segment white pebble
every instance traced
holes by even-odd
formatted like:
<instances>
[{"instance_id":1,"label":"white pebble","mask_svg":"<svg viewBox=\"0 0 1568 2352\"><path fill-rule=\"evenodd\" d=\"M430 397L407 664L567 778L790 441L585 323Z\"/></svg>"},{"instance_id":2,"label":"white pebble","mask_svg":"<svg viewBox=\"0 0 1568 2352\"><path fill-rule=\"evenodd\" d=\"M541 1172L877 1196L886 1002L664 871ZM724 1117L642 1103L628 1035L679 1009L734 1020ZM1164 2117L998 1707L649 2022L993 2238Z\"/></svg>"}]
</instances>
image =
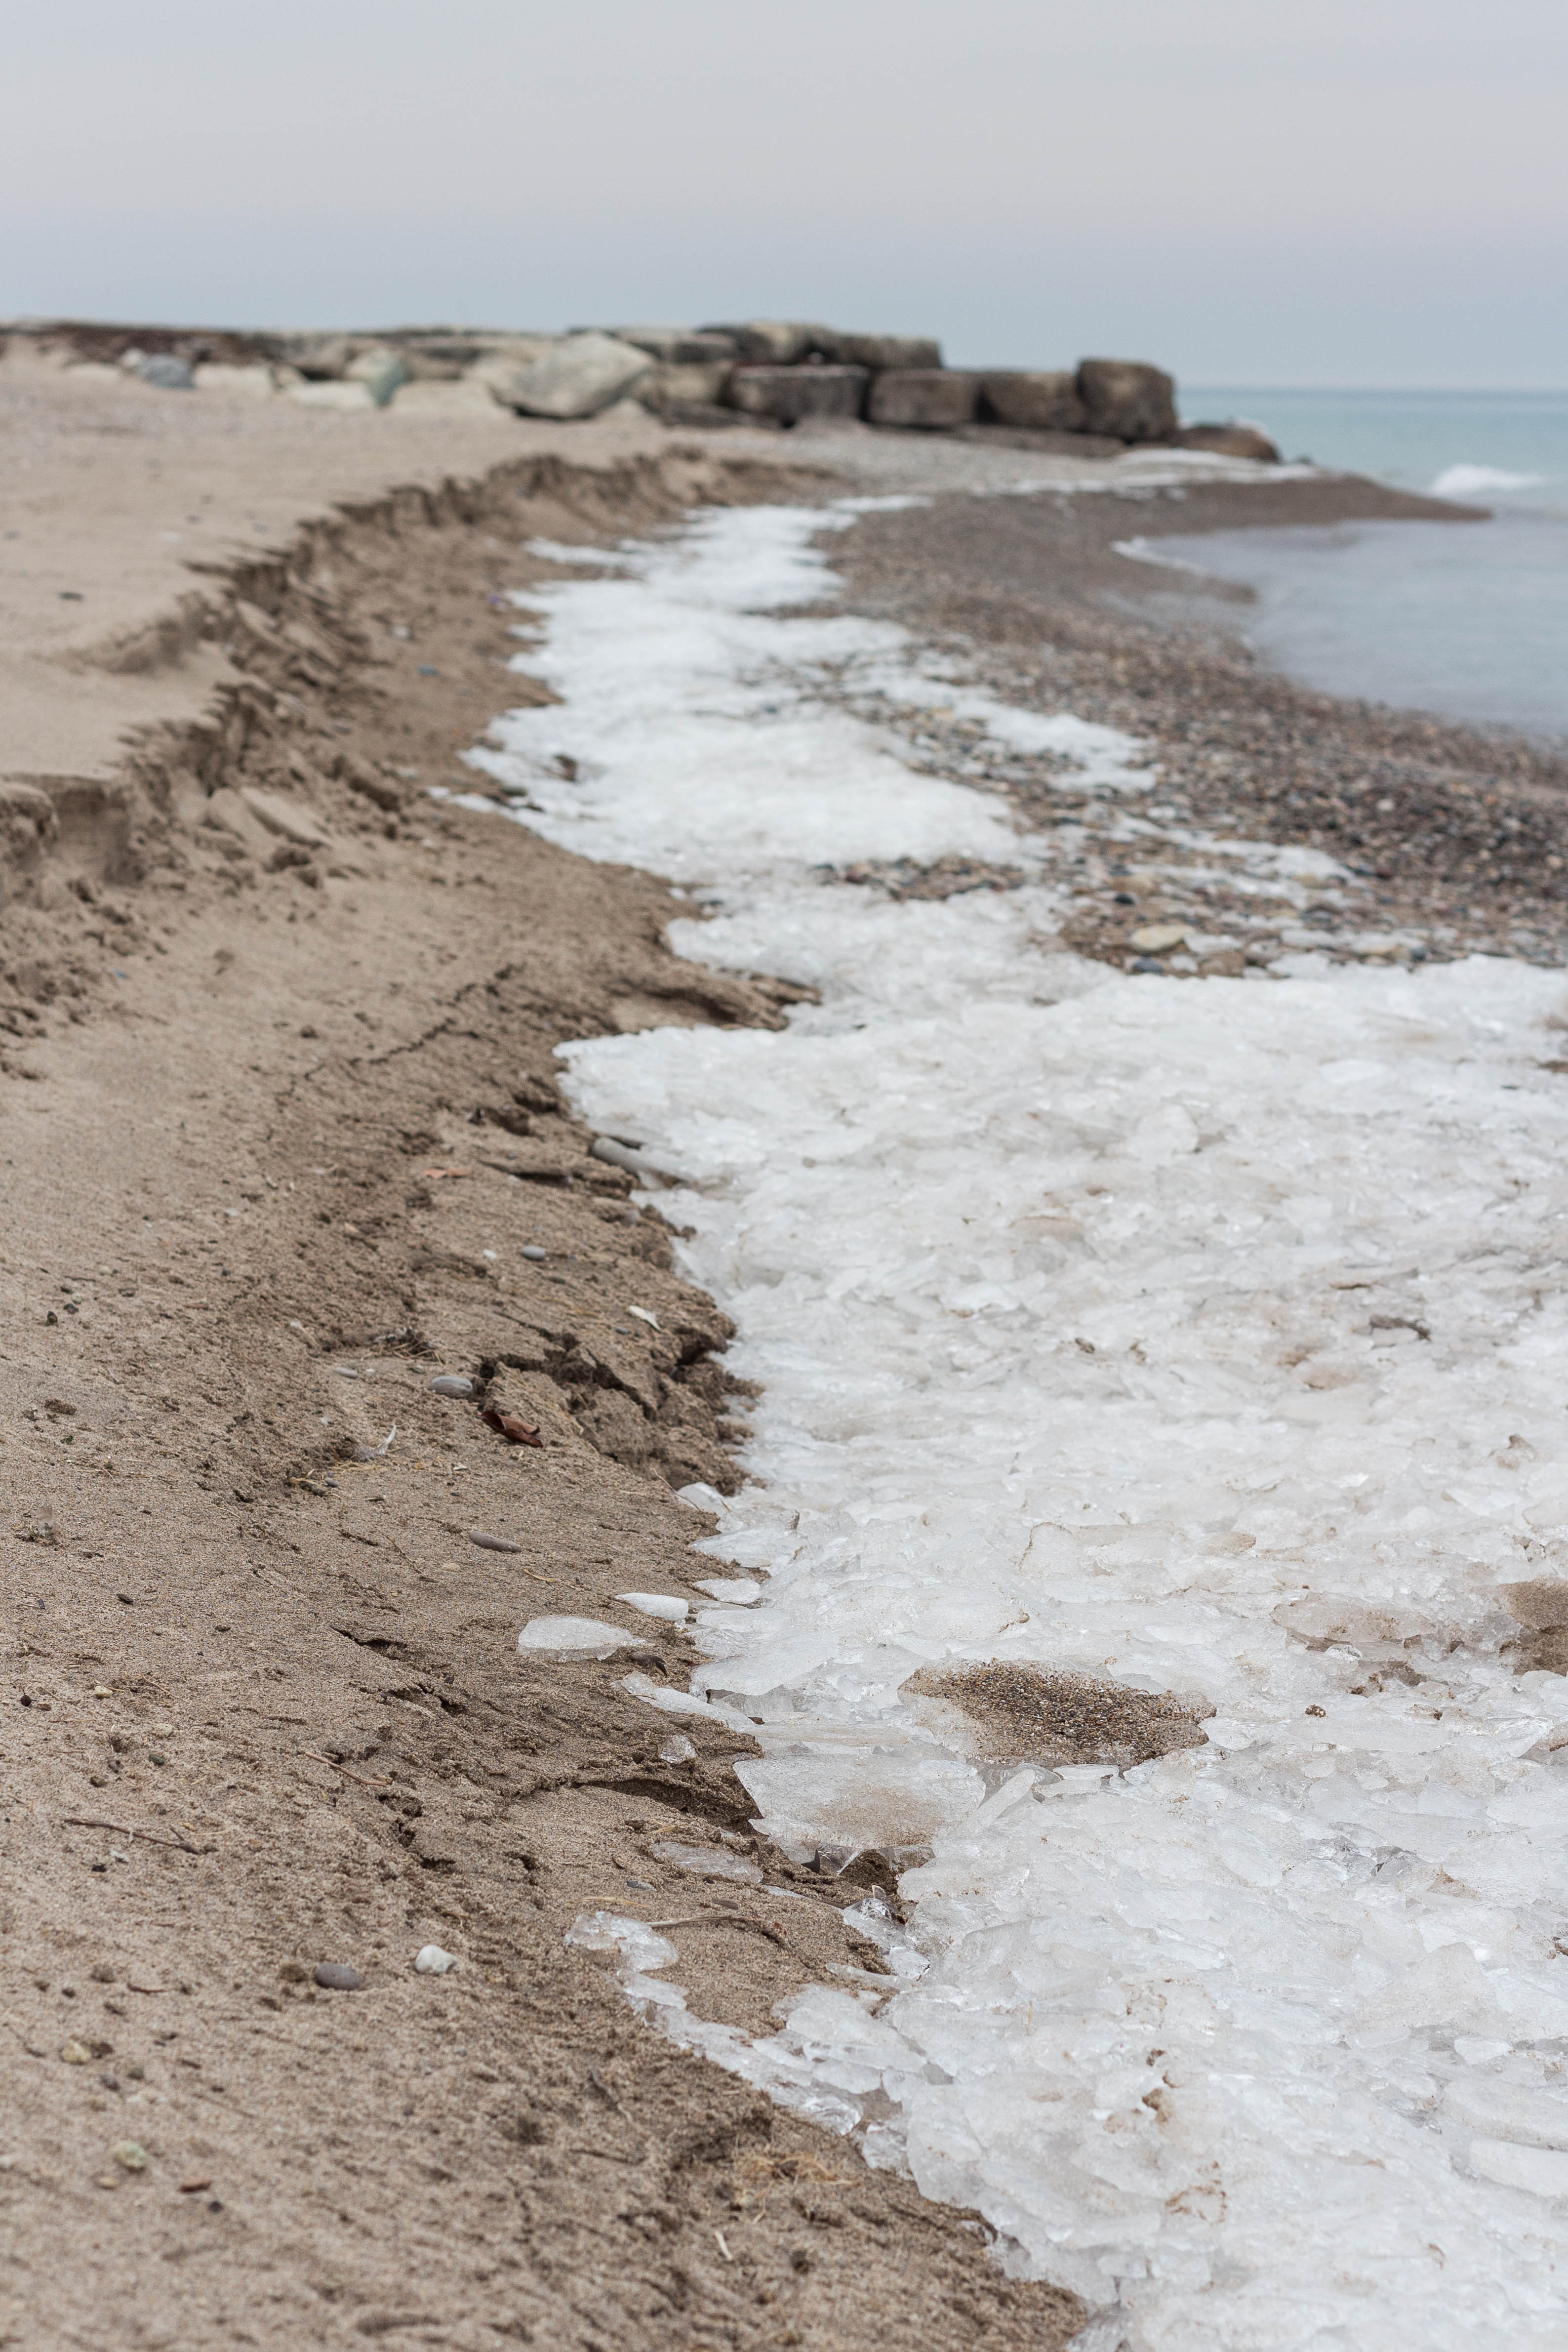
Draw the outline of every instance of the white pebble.
<instances>
[{"instance_id":1,"label":"white pebble","mask_svg":"<svg viewBox=\"0 0 1568 2352\"><path fill-rule=\"evenodd\" d=\"M542 1263L548 1258L549 1253L544 1247L535 1244L522 1246L520 1255L526 1260L536 1263Z\"/></svg>"},{"instance_id":2,"label":"white pebble","mask_svg":"<svg viewBox=\"0 0 1568 2352\"><path fill-rule=\"evenodd\" d=\"M444 1975L460 1966L458 1958L434 1943L422 1948L414 1958L413 1966L416 1972L434 1975Z\"/></svg>"}]
</instances>

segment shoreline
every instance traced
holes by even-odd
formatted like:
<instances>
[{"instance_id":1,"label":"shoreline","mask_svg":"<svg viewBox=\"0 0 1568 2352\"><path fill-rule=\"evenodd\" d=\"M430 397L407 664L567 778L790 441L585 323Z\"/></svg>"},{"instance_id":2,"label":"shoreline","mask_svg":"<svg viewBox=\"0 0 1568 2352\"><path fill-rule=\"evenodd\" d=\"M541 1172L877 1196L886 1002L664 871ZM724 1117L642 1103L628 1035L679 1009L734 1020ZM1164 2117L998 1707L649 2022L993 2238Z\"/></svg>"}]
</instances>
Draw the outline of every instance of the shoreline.
<instances>
[{"instance_id":1,"label":"shoreline","mask_svg":"<svg viewBox=\"0 0 1568 2352\"><path fill-rule=\"evenodd\" d=\"M776 1025L795 992L673 959L664 886L421 798L519 689L497 598L550 573L515 538L595 541L659 527L715 491L829 494L835 449L873 495L938 460L853 435L770 437L759 455L653 427L653 449L605 454L570 426L528 481L397 492L267 551L222 588L225 674L182 682L129 763L120 818L76 807L55 849L37 839L11 903L13 1163L11 1427L7 1571L38 1751L12 1762L38 1814L16 1846L7 1990L37 2085L16 2195L35 2286L68 2229L78 2247L82 2326L115 2295L146 2325L157 2302L193 2346L233 2340L167 2273L154 2294L125 2284L159 2252L217 2242L230 2279L282 2276L277 2334L326 2309L400 2325L411 2235L455 2342L498 2321L549 2331L583 2306L623 2342L685 2346L694 2305L739 2343L870 2347L906 2325L942 2346L1046 2347L1073 2324L1071 2303L991 2270L977 2229L657 2040L560 1938L572 1916L645 1875L650 1906L706 1912L682 1965L712 2014L760 2032L781 1989L876 1959L837 1915L881 1867L833 1880L752 1839L725 1739L670 1764L664 1721L621 1691L619 1664L518 1666L516 1627L541 1604L619 1622L677 1686L697 1654L615 1592L693 1577L690 1517L650 1471L724 1480L745 1399L725 1386L722 1327L704 1296L674 1280L659 1218L623 1219L627 1186L552 1097L553 1043L664 1024ZM1207 743L1160 740L1159 698L1179 730L1215 688L1246 699L1232 652L1197 669L1162 635L1100 614L1080 554L1101 499L989 498L1025 461L942 454L970 482L928 509L864 516L841 545L853 604L957 643L1026 701L1137 715L1206 823L1258 804L1205 772ZM674 1834L814 1899L744 1932L650 1847ZM154 1822L171 1785L210 1853L92 1867L63 1810ZM429 1397L434 1370L471 1370L548 1440L516 1452ZM1060 589L1044 597L998 579L997 547L1022 516L1061 522ZM626 2241L642 2270L612 2279L597 2240L604 2161L637 2176ZM1461 756L1455 731L1353 712L1393 757ZM1090 956L1126 952L1110 875L1065 945ZM1321 722L1326 701L1252 676L1255 726ZM318 1997L309 1964L371 1956L371 1994ZM98 2071L47 2071L97 2002ZM507 2231L555 2251L522 2282L491 2263ZM464 1946L454 1978L410 1977L415 1938ZM465 1539L486 1519L523 1538L520 1570ZM668 1362L622 1316L647 1303L679 1338ZM200 2062L181 2077L128 1986L145 1979L163 2032ZM168 2191L180 2167L211 2172L219 2215ZM464 2209L482 2176L515 2201L476 2231ZM353 2224L335 2221L330 2170L360 2167ZM151 2179L103 2154L134 2123ZM1550 803L1552 778L1524 764L1506 788ZM415 1454L363 1461L395 1418ZM525 1231L551 1252L543 1275L517 1257ZM137 2078L155 2084L163 2111L131 2113ZM744 2229L743 2273L714 2237ZM113 1902L84 1928L80 1887ZM389 2163L418 2134L429 2164ZM286 2146L258 2152L261 2115Z\"/></svg>"}]
</instances>

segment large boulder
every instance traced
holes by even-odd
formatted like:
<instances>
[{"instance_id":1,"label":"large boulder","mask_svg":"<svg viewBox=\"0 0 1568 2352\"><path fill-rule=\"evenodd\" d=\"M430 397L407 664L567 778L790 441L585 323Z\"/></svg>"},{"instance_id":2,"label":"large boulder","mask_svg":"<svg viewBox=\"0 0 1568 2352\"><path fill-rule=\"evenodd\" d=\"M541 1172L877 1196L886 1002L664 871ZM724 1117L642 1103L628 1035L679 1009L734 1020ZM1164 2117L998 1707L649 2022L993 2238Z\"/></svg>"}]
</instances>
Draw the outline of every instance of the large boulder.
<instances>
[{"instance_id":1,"label":"large boulder","mask_svg":"<svg viewBox=\"0 0 1568 2352\"><path fill-rule=\"evenodd\" d=\"M836 348L827 355L843 363L861 365L873 371L932 371L942 369L941 344L933 338L870 333L837 332L832 337Z\"/></svg>"},{"instance_id":2,"label":"large boulder","mask_svg":"<svg viewBox=\"0 0 1568 2352\"><path fill-rule=\"evenodd\" d=\"M1133 443L1168 442L1177 429L1174 378L1149 363L1089 358L1081 362L1077 372L1077 389L1083 406L1082 428Z\"/></svg>"},{"instance_id":3,"label":"large boulder","mask_svg":"<svg viewBox=\"0 0 1568 2352\"><path fill-rule=\"evenodd\" d=\"M1281 463L1281 452L1271 439L1258 426L1234 421L1227 423L1199 423L1179 427L1173 436L1175 446L1197 451L1270 463Z\"/></svg>"},{"instance_id":4,"label":"large boulder","mask_svg":"<svg viewBox=\"0 0 1568 2352\"><path fill-rule=\"evenodd\" d=\"M499 404L511 407L510 389L518 378L556 346L558 336L514 336L473 361L465 370L462 382L485 388Z\"/></svg>"},{"instance_id":5,"label":"large boulder","mask_svg":"<svg viewBox=\"0 0 1568 2352\"><path fill-rule=\"evenodd\" d=\"M1015 427L1040 431L1075 432L1085 428L1086 419L1074 373L1067 371L987 371L979 379L982 415L988 421Z\"/></svg>"},{"instance_id":6,"label":"large boulder","mask_svg":"<svg viewBox=\"0 0 1568 2352\"><path fill-rule=\"evenodd\" d=\"M304 331L282 332L272 339L277 358L311 382L341 379L352 356L350 336L340 332Z\"/></svg>"},{"instance_id":7,"label":"large boulder","mask_svg":"<svg viewBox=\"0 0 1568 2352\"><path fill-rule=\"evenodd\" d=\"M519 413L566 421L590 418L635 391L651 372L653 363L646 353L609 335L592 331L564 336L532 364L517 370L503 385L491 384L496 397Z\"/></svg>"},{"instance_id":8,"label":"large boulder","mask_svg":"<svg viewBox=\"0 0 1568 2352\"><path fill-rule=\"evenodd\" d=\"M701 363L675 363L656 365L638 389L637 396L644 404L656 411L716 406L721 404L733 370L730 362Z\"/></svg>"},{"instance_id":9,"label":"large boulder","mask_svg":"<svg viewBox=\"0 0 1568 2352\"><path fill-rule=\"evenodd\" d=\"M860 417L870 376L864 368L832 364L810 364L796 366L738 365L731 373L727 396L731 406L742 413L791 425L807 416Z\"/></svg>"},{"instance_id":10,"label":"large boulder","mask_svg":"<svg viewBox=\"0 0 1568 2352\"><path fill-rule=\"evenodd\" d=\"M873 425L925 429L951 429L969 424L975 418L978 392L978 379L964 373L934 367L904 370L889 368L872 376L866 415Z\"/></svg>"},{"instance_id":11,"label":"large boulder","mask_svg":"<svg viewBox=\"0 0 1568 2352\"><path fill-rule=\"evenodd\" d=\"M698 331L703 334L722 334L732 341L737 357L750 365L795 366L813 357L837 359L839 339L833 331L820 325L805 322L758 320L737 323L722 323Z\"/></svg>"}]
</instances>

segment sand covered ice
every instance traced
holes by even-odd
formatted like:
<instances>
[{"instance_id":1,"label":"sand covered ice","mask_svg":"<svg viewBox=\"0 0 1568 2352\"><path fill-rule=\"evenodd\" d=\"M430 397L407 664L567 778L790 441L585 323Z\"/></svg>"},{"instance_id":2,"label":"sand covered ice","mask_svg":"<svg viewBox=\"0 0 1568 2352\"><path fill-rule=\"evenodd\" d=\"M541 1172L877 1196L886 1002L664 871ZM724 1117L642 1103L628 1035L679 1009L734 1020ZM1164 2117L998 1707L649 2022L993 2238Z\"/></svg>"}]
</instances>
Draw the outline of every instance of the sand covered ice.
<instances>
[{"instance_id":1,"label":"sand covered ice","mask_svg":"<svg viewBox=\"0 0 1568 2352\"><path fill-rule=\"evenodd\" d=\"M823 994L782 1034L667 1029L570 1048L572 1085L587 1116L678 1179L689 1268L738 1321L737 1368L763 1383L748 1488L706 1548L718 1565L770 1578L758 1605L703 1610L706 1696L759 1723L765 1759L741 1768L769 1832L802 1852L875 1846L904 1861L909 1929L880 1924L910 1989L815 1988L760 2046L725 2028L723 2058L997 2223L1023 2262L1117 2312L1103 2339L1166 2347L1560 2341L1568 2133L1559 1722L1567 1714L1552 1644L1568 1506L1559 1276L1564 1103L1549 1063L1568 1003L1561 975L1500 961L1255 982L1124 977L1051 947L1065 877L995 798L918 768L894 721L856 717L844 687L927 700L936 673L896 629L808 610L832 588L811 513L752 509L528 596L545 625L520 660L563 698L506 720L480 763L522 795L521 820L591 855L662 866L716 913L676 931L683 951L810 981ZM912 1676L998 1659L1188 1706L1206 1736L1141 1763L989 1760L910 1688ZM1024 866L1024 887L932 904L880 904L813 871L857 856L933 858L954 851ZM1110 794L1147 770L1136 742L1057 738L1063 757ZM713 2042L654 1973L668 1963L626 1927L625 1966L677 2038Z\"/></svg>"}]
</instances>

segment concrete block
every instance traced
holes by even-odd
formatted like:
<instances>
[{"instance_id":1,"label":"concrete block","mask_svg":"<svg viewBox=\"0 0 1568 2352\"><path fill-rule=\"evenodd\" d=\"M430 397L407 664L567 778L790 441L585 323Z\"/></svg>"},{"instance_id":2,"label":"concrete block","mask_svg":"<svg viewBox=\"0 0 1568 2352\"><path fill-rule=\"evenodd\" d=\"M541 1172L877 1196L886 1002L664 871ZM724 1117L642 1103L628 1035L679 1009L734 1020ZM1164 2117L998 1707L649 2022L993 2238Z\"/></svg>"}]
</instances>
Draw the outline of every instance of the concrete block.
<instances>
[{"instance_id":1,"label":"concrete block","mask_svg":"<svg viewBox=\"0 0 1568 2352\"><path fill-rule=\"evenodd\" d=\"M869 421L875 425L925 429L952 429L969 424L976 416L978 380L967 373L936 368L887 369L872 376L866 411Z\"/></svg>"},{"instance_id":2,"label":"concrete block","mask_svg":"<svg viewBox=\"0 0 1568 2352\"><path fill-rule=\"evenodd\" d=\"M1177 429L1174 378L1149 363L1092 359L1082 361L1077 372L1077 389L1083 406L1083 425L1088 431L1113 436L1128 443L1167 442Z\"/></svg>"},{"instance_id":3,"label":"concrete block","mask_svg":"<svg viewBox=\"0 0 1568 2352\"><path fill-rule=\"evenodd\" d=\"M638 397L649 407L661 410L675 405L686 407L695 404L713 406L721 403L732 373L732 363L728 360L700 364L676 363L655 365L638 391Z\"/></svg>"},{"instance_id":4,"label":"concrete block","mask_svg":"<svg viewBox=\"0 0 1568 2352\"><path fill-rule=\"evenodd\" d=\"M643 351L663 366L714 365L734 362L737 354L735 336L719 331L700 331L685 328L632 327L605 330L617 339Z\"/></svg>"},{"instance_id":5,"label":"concrete block","mask_svg":"<svg viewBox=\"0 0 1568 2352\"><path fill-rule=\"evenodd\" d=\"M1072 371L986 371L980 378L980 411L986 421L1038 431L1072 432L1085 427L1085 412Z\"/></svg>"},{"instance_id":6,"label":"concrete block","mask_svg":"<svg viewBox=\"0 0 1568 2352\"><path fill-rule=\"evenodd\" d=\"M789 425L810 416L860 417L870 376L864 368L828 364L808 364L798 366L738 366L731 373L727 394L729 404L739 411Z\"/></svg>"},{"instance_id":7,"label":"concrete block","mask_svg":"<svg viewBox=\"0 0 1568 2352\"><path fill-rule=\"evenodd\" d=\"M758 320L735 324L721 324L698 331L705 334L723 334L732 341L737 359L748 364L781 366L793 366L813 357L836 359L838 339L833 331L815 323Z\"/></svg>"},{"instance_id":8,"label":"concrete block","mask_svg":"<svg viewBox=\"0 0 1568 2352\"><path fill-rule=\"evenodd\" d=\"M829 356L843 363L862 365L874 371L930 371L942 369L941 343L933 338L841 331L834 335L836 347Z\"/></svg>"}]
</instances>

